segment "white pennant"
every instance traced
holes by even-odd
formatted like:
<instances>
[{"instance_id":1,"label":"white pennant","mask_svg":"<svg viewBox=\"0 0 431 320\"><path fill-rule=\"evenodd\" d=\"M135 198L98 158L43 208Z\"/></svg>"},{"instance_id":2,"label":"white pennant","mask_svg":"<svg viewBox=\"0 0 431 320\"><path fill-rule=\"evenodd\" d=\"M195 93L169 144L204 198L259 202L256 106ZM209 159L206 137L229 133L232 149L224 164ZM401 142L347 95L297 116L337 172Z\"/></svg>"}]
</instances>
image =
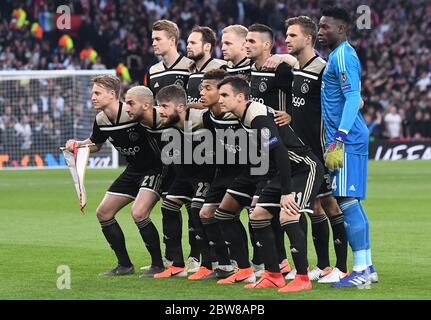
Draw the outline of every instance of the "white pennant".
<instances>
[{"instance_id":1,"label":"white pennant","mask_svg":"<svg viewBox=\"0 0 431 320\"><path fill-rule=\"evenodd\" d=\"M64 148L60 148L64 154L65 160L68 166L72 176L79 201L80 207L81 212L83 212L87 202L86 193L84 183L85 177L85 173L88 161L90 151L89 146L91 145L82 145L74 148L74 152L73 153Z\"/></svg>"}]
</instances>

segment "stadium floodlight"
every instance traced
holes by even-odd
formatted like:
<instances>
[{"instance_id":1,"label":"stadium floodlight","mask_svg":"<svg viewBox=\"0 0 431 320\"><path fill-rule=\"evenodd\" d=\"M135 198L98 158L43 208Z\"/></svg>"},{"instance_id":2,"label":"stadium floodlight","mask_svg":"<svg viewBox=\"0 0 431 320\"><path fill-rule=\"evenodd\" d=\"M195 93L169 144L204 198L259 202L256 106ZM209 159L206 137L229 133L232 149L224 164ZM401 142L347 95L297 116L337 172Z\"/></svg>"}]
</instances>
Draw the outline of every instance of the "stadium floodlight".
<instances>
[{"instance_id":1,"label":"stadium floodlight","mask_svg":"<svg viewBox=\"0 0 431 320\"><path fill-rule=\"evenodd\" d=\"M59 149L69 139L73 138L81 140L90 136L97 111L93 108L90 100L92 87L91 78L97 75L110 74L115 75L115 70L57 70L53 71L0 71L0 170L7 169L38 168L65 168L66 164L63 154ZM118 167L118 151L107 141L99 152L90 155L88 167Z\"/></svg>"}]
</instances>

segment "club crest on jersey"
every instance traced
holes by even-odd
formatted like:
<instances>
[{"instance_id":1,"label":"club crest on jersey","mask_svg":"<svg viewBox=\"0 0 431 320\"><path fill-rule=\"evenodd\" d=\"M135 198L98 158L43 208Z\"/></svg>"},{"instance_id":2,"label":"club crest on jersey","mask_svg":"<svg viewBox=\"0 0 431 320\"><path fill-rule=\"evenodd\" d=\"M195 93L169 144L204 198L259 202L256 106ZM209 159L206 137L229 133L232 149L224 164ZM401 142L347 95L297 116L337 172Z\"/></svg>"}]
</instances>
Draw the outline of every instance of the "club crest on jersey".
<instances>
[{"instance_id":1,"label":"club crest on jersey","mask_svg":"<svg viewBox=\"0 0 431 320\"><path fill-rule=\"evenodd\" d=\"M133 132L129 132L129 140L134 142L138 140L139 138L139 133L132 131Z\"/></svg>"},{"instance_id":2,"label":"club crest on jersey","mask_svg":"<svg viewBox=\"0 0 431 320\"><path fill-rule=\"evenodd\" d=\"M266 82L262 81L259 85L259 91L261 92L265 92L267 90L267 86Z\"/></svg>"},{"instance_id":3,"label":"club crest on jersey","mask_svg":"<svg viewBox=\"0 0 431 320\"><path fill-rule=\"evenodd\" d=\"M305 94L309 91L309 87L307 83L303 83L301 87L301 91L304 95Z\"/></svg>"},{"instance_id":4,"label":"club crest on jersey","mask_svg":"<svg viewBox=\"0 0 431 320\"><path fill-rule=\"evenodd\" d=\"M347 80L346 74L343 72L341 75L341 79L344 84Z\"/></svg>"},{"instance_id":5,"label":"club crest on jersey","mask_svg":"<svg viewBox=\"0 0 431 320\"><path fill-rule=\"evenodd\" d=\"M177 79L174 83L174 84L179 86L184 87L184 83L182 79Z\"/></svg>"}]
</instances>

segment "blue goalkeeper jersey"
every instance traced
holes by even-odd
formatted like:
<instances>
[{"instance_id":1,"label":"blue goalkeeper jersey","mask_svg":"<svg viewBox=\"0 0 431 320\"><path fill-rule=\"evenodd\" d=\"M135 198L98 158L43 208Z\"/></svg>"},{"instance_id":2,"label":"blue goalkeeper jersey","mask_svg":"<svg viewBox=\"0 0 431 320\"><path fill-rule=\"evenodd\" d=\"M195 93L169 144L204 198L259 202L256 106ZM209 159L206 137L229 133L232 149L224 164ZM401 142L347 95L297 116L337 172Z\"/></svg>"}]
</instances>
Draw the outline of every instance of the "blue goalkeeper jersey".
<instances>
[{"instance_id":1,"label":"blue goalkeeper jersey","mask_svg":"<svg viewBox=\"0 0 431 320\"><path fill-rule=\"evenodd\" d=\"M334 141L334 135L338 129L348 133L345 142L345 150L347 153L360 154L364 155L368 154L368 143L369 133L364 120L359 110L360 101L361 77L361 67L359 59L355 50L347 41L343 41L338 47L333 50L329 56L327 64L322 77L321 96L322 115L325 127L325 135L326 149L330 143Z\"/></svg>"}]
</instances>

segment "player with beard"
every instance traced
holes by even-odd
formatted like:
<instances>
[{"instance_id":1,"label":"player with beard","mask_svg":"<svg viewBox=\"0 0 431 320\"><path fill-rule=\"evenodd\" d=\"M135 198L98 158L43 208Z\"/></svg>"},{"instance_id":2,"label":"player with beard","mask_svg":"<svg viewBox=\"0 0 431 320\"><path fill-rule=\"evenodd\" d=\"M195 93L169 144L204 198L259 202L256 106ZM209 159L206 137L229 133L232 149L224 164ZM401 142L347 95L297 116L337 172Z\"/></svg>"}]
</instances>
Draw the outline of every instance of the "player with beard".
<instances>
[{"instance_id":1,"label":"player with beard","mask_svg":"<svg viewBox=\"0 0 431 320\"><path fill-rule=\"evenodd\" d=\"M302 141L310 147L315 155L323 162L324 144L324 129L323 124L320 91L322 79L322 75L327 62L316 54L314 46L317 36L317 25L311 18L303 16L286 19L286 42L289 52L299 60L293 70L291 125ZM347 275L347 241L345 232L343 215L335 199L332 195L332 189L329 172L325 166L324 180L317 196L313 215L310 215L313 240L318 260L316 266L309 273L310 279L322 283L336 282L343 278ZM330 268L329 253L329 234L328 217L331 224L333 235L334 245L337 261L334 269ZM293 270L286 278L293 279L296 274Z\"/></svg>"},{"instance_id":2,"label":"player with beard","mask_svg":"<svg viewBox=\"0 0 431 320\"><path fill-rule=\"evenodd\" d=\"M199 104L200 100L200 94L202 79L206 71L213 69L217 69L225 65L227 63L222 60L213 58L212 55L216 40L215 32L208 27L202 27L198 26L193 28L187 40L187 57L193 61L193 63L189 68L191 73L187 85L186 92L187 90L188 99L187 103L189 107L197 107L190 104Z\"/></svg>"},{"instance_id":3,"label":"player with beard","mask_svg":"<svg viewBox=\"0 0 431 320\"><path fill-rule=\"evenodd\" d=\"M205 276L209 278L216 276L212 269L210 249L206 231L199 216L199 212L214 176L214 167L210 164L204 164L196 163L193 155L195 148L200 146L201 142L195 138L203 133L205 110L191 109L187 107L187 96L184 89L176 85L170 85L161 89L156 96L156 100L159 106L159 112L163 126L170 126L177 131L172 135L173 139L161 152L165 162L172 160L175 173L175 178L168 191L166 201L171 208L180 208L184 201L191 201L191 216L194 222L197 243L202 259L197 275L201 277ZM168 213L163 215L163 227L165 243L172 256L173 264L164 271L153 276L156 278L163 278L186 275L181 240L181 214L172 210ZM213 155L202 155L205 161L212 159ZM188 278L195 281L195 273ZM164 153L169 151L169 155Z\"/></svg>"},{"instance_id":4,"label":"player with beard","mask_svg":"<svg viewBox=\"0 0 431 320\"><path fill-rule=\"evenodd\" d=\"M184 88L186 88L190 73L189 66L194 62L178 52L177 47L180 34L178 27L174 22L167 20L158 20L153 24L152 33L152 44L154 49L154 53L163 59L159 62L151 67L144 82L145 85L149 87L155 96L160 89L167 85L176 84ZM190 204L186 203L187 210L189 214L188 226L189 234L190 253L187 263L188 269L191 273L197 271L199 267L198 251L195 239L194 227L190 215ZM170 253L166 251L164 262L165 266L171 265L172 261Z\"/></svg>"}]
</instances>

